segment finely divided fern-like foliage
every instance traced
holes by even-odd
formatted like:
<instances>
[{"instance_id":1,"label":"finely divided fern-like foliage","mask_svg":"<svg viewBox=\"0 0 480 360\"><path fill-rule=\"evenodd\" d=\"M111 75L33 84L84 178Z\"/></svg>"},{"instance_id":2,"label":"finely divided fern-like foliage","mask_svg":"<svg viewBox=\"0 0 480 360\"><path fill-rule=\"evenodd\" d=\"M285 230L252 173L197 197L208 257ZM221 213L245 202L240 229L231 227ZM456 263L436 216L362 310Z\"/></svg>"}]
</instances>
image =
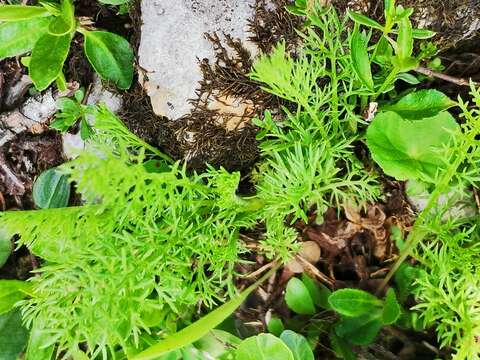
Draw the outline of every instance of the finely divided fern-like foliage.
<instances>
[{"instance_id":1,"label":"finely divided fern-like foliage","mask_svg":"<svg viewBox=\"0 0 480 360\"><path fill-rule=\"evenodd\" d=\"M380 193L375 175L367 171L354 154L353 142L360 139L356 132L357 125L363 121L353 112L360 101L360 93L367 91L353 82L355 78L348 52L350 35L345 32L344 22L340 21L334 9L328 6L308 16L312 24L303 35L304 45L295 58L286 53L285 44L280 43L271 54L262 56L254 65L251 77L262 83L265 90L295 104L297 109L293 113L285 109L286 118L281 121L273 121L270 113L266 113L264 119L254 123L261 128L258 137L263 158L257 170L257 197L263 200L265 204L261 218L265 220L267 229L266 238L263 242L263 250L273 254L279 243L285 244L280 249L288 249L288 243L294 245L296 234L285 227L283 220L289 217L292 223L300 218L306 220L306 212L316 206L318 215L322 215L329 206L339 207L348 204L362 204L377 199ZM285 259L289 253L279 253Z\"/></svg>"},{"instance_id":2,"label":"finely divided fern-like foliage","mask_svg":"<svg viewBox=\"0 0 480 360\"><path fill-rule=\"evenodd\" d=\"M319 216L329 207L351 203L362 204L380 196L376 178L366 170L353 153L353 143L359 139L355 129L361 119L353 113L362 91L351 82L354 77L348 58L349 36L332 8L310 19L322 32L310 29L305 35L305 46L295 59L286 54L282 43L268 56L262 56L255 66L251 77L265 84L265 89L291 102L295 112L286 111L281 121L273 121L268 112L263 121L257 120L262 159L254 176L258 194L247 198L236 195L240 174L211 169L202 174L188 174L184 166L176 163L129 132L123 124L104 108L97 110L95 124L96 133L89 148L76 159L61 168L74 184L85 202L83 206L70 208L0 214L0 227L20 236L19 244L24 244L45 261L32 280L34 286L33 296L20 304L26 323L43 332L48 339L44 345L57 344L59 354L76 357L81 353L91 358L121 358L142 349L149 337L175 330L178 323L186 323L197 305L213 306L234 293L235 265L246 248L237 236L240 230L264 221L267 230L260 247L269 257L287 261L295 250L297 233L290 225L315 207ZM154 158L163 160L158 172L152 172L144 163Z\"/></svg>"},{"instance_id":3,"label":"finely divided fern-like foliage","mask_svg":"<svg viewBox=\"0 0 480 360\"><path fill-rule=\"evenodd\" d=\"M100 352L106 359L107 353L114 354L118 344L123 350L140 346L140 335L157 328L167 330L183 317L188 321L188 311L199 303L211 306L235 293L233 278L235 274L234 267L244 249L238 238L238 229L252 224L254 220L248 213L242 216L247 204L235 195L240 174L213 169L202 175L190 174L178 163L172 165L167 172L151 173L144 168L145 149L127 138L129 147L119 138L113 147L108 129L96 139L97 144L74 161L64 165L62 169L73 180L87 205L80 207L24 212L2 213L0 219L1 227L21 235L20 243L29 246L35 254L46 260L33 279L35 295L22 303L24 318L29 325L34 322L43 324L41 330L69 354L74 354L81 342L88 345L88 355L93 358ZM108 122L120 126L113 116L104 109L96 115L97 124L100 129Z\"/></svg>"},{"instance_id":4,"label":"finely divided fern-like foliage","mask_svg":"<svg viewBox=\"0 0 480 360\"><path fill-rule=\"evenodd\" d=\"M446 203L436 205L433 211L426 213L419 228L422 233L427 234L426 240L421 243L413 256L421 263L422 276L417 279L414 294L419 304L414 308L420 311L420 316L427 325L436 327L439 340L442 346L452 346L455 350L454 359L461 360L480 359L480 215L476 214L474 217L454 218L448 213L459 197L452 196ZM471 186L478 188L480 184L480 143L478 139L480 132L480 92L472 84L471 91L476 106L472 106L459 99L459 104L464 122L461 130L456 134L454 144L446 150L446 170L438 174L438 186L445 185L440 191L461 194L460 198L472 197L468 190Z\"/></svg>"}]
</instances>

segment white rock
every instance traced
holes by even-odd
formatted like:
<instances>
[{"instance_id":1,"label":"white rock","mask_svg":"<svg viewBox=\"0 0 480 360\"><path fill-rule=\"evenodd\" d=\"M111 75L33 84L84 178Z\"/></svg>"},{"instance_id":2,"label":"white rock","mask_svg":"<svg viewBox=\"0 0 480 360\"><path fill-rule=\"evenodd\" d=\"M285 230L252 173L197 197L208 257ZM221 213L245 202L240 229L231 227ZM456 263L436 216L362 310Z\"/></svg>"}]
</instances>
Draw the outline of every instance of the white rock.
<instances>
[{"instance_id":1,"label":"white rock","mask_svg":"<svg viewBox=\"0 0 480 360\"><path fill-rule=\"evenodd\" d=\"M62 135L63 143L63 152L65 156L69 159L73 159L79 156L81 152L85 149L85 142L81 138L80 133L74 134L67 133Z\"/></svg>"},{"instance_id":2,"label":"white rock","mask_svg":"<svg viewBox=\"0 0 480 360\"><path fill-rule=\"evenodd\" d=\"M204 34L216 32L219 36L225 33L241 40L248 46L248 19L253 16L253 5L256 0L142 0L142 14L143 22L141 40L139 51L139 65L146 73L141 81L151 99L153 108L156 114L176 119L188 113L190 109L189 99L195 98L195 91L202 77L197 60L206 58L214 62L214 51L211 43L205 39Z\"/></svg>"},{"instance_id":3,"label":"white rock","mask_svg":"<svg viewBox=\"0 0 480 360\"><path fill-rule=\"evenodd\" d=\"M103 87L101 80L96 74L94 80L90 93L87 100L87 105L105 104L113 113L118 113L122 109L123 101L121 95L113 93Z\"/></svg>"}]
</instances>

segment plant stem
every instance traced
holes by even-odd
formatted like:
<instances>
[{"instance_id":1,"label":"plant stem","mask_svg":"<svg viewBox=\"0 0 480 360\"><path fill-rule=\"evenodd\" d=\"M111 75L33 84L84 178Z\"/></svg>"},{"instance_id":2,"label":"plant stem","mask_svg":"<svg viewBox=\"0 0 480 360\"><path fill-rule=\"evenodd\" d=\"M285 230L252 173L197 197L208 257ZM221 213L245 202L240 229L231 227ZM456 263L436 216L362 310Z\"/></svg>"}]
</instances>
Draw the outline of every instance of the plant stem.
<instances>
[{"instance_id":1,"label":"plant stem","mask_svg":"<svg viewBox=\"0 0 480 360\"><path fill-rule=\"evenodd\" d=\"M425 75L429 77L433 77L461 86L470 86L470 81L466 79L454 77L443 73L437 72L425 67L420 66L415 69L416 72ZM480 84L474 83L476 87Z\"/></svg>"}]
</instances>

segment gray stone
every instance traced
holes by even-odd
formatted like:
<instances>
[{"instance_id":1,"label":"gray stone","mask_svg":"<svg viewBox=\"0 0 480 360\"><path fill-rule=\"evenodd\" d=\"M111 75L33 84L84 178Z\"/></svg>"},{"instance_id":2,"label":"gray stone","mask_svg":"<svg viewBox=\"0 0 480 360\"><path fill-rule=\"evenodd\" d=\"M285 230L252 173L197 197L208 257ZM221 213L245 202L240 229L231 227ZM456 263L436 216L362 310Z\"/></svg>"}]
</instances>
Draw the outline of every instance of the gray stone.
<instances>
[{"instance_id":1,"label":"gray stone","mask_svg":"<svg viewBox=\"0 0 480 360\"><path fill-rule=\"evenodd\" d=\"M123 103L122 96L114 93L105 88L104 87L101 80L98 75L95 75L91 90L88 96L87 104L90 105L104 104L108 109L114 113L118 113L122 108Z\"/></svg>"},{"instance_id":2,"label":"gray stone","mask_svg":"<svg viewBox=\"0 0 480 360\"><path fill-rule=\"evenodd\" d=\"M208 59L214 62L214 51L211 43L205 39L204 34L216 32L220 36L224 33L228 34L243 41L250 50L255 50L254 46L248 43L248 19L253 16L253 5L256 0L142 0L142 14L143 22L141 40L139 51L139 64L144 73L140 80L150 96L153 108L156 114L176 119L186 114L190 111L189 99L195 98L195 91L202 77L198 63L198 59Z\"/></svg>"}]
</instances>

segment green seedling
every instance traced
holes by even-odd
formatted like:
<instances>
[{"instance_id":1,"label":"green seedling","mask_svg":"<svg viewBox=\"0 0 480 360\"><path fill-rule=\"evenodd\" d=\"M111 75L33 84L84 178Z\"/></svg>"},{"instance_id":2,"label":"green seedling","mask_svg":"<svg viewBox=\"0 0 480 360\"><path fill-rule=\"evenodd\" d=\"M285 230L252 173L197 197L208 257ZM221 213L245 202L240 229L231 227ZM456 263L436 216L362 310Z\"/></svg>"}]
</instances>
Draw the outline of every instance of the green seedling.
<instances>
[{"instance_id":1,"label":"green seedling","mask_svg":"<svg viewBox=\"0 0 480 360\"><path fill-rule=\"evenodd\" d=\"M94 108L92 106L83 104L85 94L83 89L79 89L74 94L73 98L63 97L57 100L57 107L60 111L55 114L55 119L49 126L63 133L70 129L73 125L79 121L80 133L82 140L86 140L92 136L92 130L90 125L88 122L88 115L94 112Z\"/></svg>"},{"instance_id":2,"label":"green seedling","mask_svg":"<svg viewBox=\"0 0 480 360\"><path fill-rule=\"evenodd\" d=\"M348 15L356 23L351 40L351 60L356 76L368 90L367 94L373 94L374 99L378 96L393 89L394 82L399 79L412 83L418 82L413 75L404 75L419 66L422 60L432 57L436 52L436 48L431 44L427 46L423 45L419 54L413 55L415 39L423 40L435 36L434 32L423 29L413 29L411 24L410 17L413 12L413 8L404 8L400 5L396 6L394 0L385 0L384 6L385 10L385 24L381 24L361 14L349 11ZM370 46L371 34L374 32L380 32L379 41ZM372 63L376 64L381 68L378 72L372 73ZM366 28L369 32L361 31L361 27Z\"/></svg>"},{"instance_id":3,"label":"green seedling","mask_svg":"<svg viewBox=\"0 0 480 360\"><path fill-rule=\"evenodd\" d=\"M128 89L132 83L134 58L133 51L128 41L118 35L105 31L89 30L87 26L75 17L75 8L72 0L62 0L58 2L42 1L37 5L0 5L0 60L9 57L23 55L31 51L31 56L23 63L28 65L29 74L37 90L42 91L55 81L60 90L65 90L66 82L63 71L64 63L69 53L71 41L77 32L82 34L84 38L84 51L89 62L102 79L113 82L119 89Z\"/></svg>"}]
</instances>

